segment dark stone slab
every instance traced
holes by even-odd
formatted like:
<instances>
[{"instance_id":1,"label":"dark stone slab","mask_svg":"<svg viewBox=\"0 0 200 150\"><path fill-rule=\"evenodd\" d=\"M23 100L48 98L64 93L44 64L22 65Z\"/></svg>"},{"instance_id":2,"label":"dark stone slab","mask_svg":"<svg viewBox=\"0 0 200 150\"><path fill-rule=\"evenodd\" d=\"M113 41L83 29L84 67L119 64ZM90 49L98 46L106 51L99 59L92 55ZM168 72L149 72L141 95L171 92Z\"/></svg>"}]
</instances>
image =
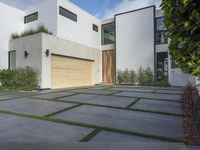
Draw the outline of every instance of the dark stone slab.
<instances>
[{"instance_id":1,"label":"dark stone slab","mask_svg":"<svg viewBox=\"0 0 200 150\"><path fill-rule=\"evenodd\" d=\"M47 99L54 99L62 97L67 96L73 95L75 93L63 92L55 92L51 93L43 94L34 96L32 96L36 98Z\"/></svg>"},{"instance_id":2,"label":"dark stone slab","mask_svg":"<svg viewBox=\"0 0 200 150\"><path fill-rule=\"evenodd\" d=\"M75 121L76 122L95 125L106 127L114 128L124 130L138 132L146 134L161 136L170 137L179 139L183 139L183 121L182 117L163 115L151 113L142 112L136 111L132 111L116 109L107 108L91 106L82 106L75 108L56 115L54 116L53 117L65 120Z\"/></svg>"},{"instance_id":3,"label":"dark stone slab","mask_svg":"<svg viewBox=\"0 0 200 150\"><path fill-rule=\"evenodd\" d=\"M56 144L70 142L77 142L83 137L90 133L93 129L88 128L69 125L40 120L9 115L4 114L0 114L0 143L5 143L3 144L10 143L19 143L26 144L24 143L35 144L51 144L55 143Z\"/></svg>"},{"instance_id":4,"label":"dark stone slab","mask_svg":"<svg viewBox=\"0 0 200 150\"><path fill-rule=\"evenodd\" d=\"M156 100L144 99L140 99L142 100L139 100L136 104L131 107L132 108L141 110L145 110L156 111L168 113L181 114L182 114L181 105L181 103L177 102L164 101Z\"/></svg>"},{"instance_id":5,"label":"dark stone slab","mask_svg":"<svg viewBox=\"0 0 200 150\"><path fill-rule=\"evenodd\" d=\"M77 105L75 104L70 103L56 102L44 100L35 99L31 98L19 98L14 100L4 101L0 102L0 110L5 110L20 113L43 116L60 110L71 107Z\"/></svg>"},{"instance_id":6,"label":"dark stone slab","mask_svg":"<svg viewBox=\"0 0 200 150\"><path fill-rule=\"evenodd\" d=\"M154 93L148 93L132 92L120 92L122 93L113 94L119 96L135 97L143 98L156 99L164 100L175 101L180 101L181 99L181 95L164 94Z\"/></svg>"},{"instance_id":7,"label":"dark stone slab","mask_svg":"<svg viewBox=\"0 0 200 150\"><path fill-rule=\"evenodd\" d=\"M77 95L72 96L68 97L64 97L57 100L59 100L73 102L85 103L92 104L103 105L107 106L124 107L124 108L137 99L135 98L128 98L113 96L96 95L83 94L79 94Z\"/></svg>"}]
</instances>

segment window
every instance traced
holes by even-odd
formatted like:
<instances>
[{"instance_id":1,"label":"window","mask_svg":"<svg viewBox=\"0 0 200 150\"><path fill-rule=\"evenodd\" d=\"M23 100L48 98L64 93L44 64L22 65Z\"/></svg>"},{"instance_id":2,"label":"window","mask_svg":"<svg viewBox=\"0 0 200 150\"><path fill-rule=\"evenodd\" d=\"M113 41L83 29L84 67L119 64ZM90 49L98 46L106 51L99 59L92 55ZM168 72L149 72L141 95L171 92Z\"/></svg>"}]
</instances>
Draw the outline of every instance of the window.
<instances>
[{"instance_id":1,"label":"window","mask_svg":"<svg viewBox=\"0 0 200 150\"><path fill-rule=\"evenodd\" d=\"M25 24L33 21L38 20L38 12L34 13L24 17L24 22Z\"/></svg>"},{"instance_id":2,"label":"window","mask_svg":"<svg viewBox=\"0 0 200 150\"><path fill-rule=\"evenodd\" d=\"M9 54L9 69L15 69L16 67L16 51L10 51Z\"/></svg>"},{"instance_id":3,"label":"window","mask_svg":"<svg viewBox=\"0 0 200 150\"><path fill-rule=\"evenodd\" d=\"M115 41L115 25L113 21L112 23L110 23L102 25L102 45L113 44Z\"/></svg>"},{"instance_id":4,"label":"window","mask_svg":"<svg viewBox=\"0 0 200 150\"><path fill-rule=\"evenodd\" d=\"M94 24L93 25L93 30L97 32L98 32L98 26Z\"/></svg>"},{"instance_id":5,"label":"window","mask_svg":"<svg viewBox=\"0 0 200 150\"><path fill-rule=\"evenodd\" d=\"M156 18L156 44L167 44L168 43L168 39L166 35L166 29L164 23L164 17L158 17L160 18Z\"/></svg>"},{"instance_id":6,"label":"window","mask_svg":"<svg viewBox=\"0 0 200 150\"><path fill-rule=\"evenodd\" d=\"M166 36L166 31L156 31L156 44L167 44L168 42L168 40Z\"/></svg>"},{"instance_id":7,"label":"window","mask_svg":"<svg viewBox=\"0 0 200 150\"><path fill-rule=\"evenodd\" d=\"M168 81L168 53L166 52L161 52L157 53L157 81Z\"/></svg>"},{"instance_id":8,"label":"window","mask_svg":"<svg viewBox=\"0 0 200 150\"><path fill-rule=\"evenodd\" d=\"M77 22L77 15L60 6L59 9L59 14L67 18L76 22Z\"/></svg>"}]
</instances>

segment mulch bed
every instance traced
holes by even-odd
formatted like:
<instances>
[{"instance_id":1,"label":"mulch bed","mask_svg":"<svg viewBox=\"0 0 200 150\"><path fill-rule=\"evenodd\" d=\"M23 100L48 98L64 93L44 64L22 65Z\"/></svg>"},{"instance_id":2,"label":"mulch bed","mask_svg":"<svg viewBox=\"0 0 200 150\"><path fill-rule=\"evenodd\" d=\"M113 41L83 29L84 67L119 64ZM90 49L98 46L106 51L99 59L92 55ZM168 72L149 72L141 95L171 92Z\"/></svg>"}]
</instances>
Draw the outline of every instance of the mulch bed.
<instances>
[{"instance_id":1,"label":"mulch bed","mask_svg":"<svg viewBox=\"0 0 200 150\"><path fill-rule=\"evenodd\" d=\"M200 145L200 124L199 119L197 122L194 118L194 113L193 113L191 105L189 105L189 100L187 99L194 100L192 92L191 93L187 91L186 93L187 88L186 87L183 97L183 101L182 105L184 120L183 118L184 128L185 140L186 144L191 145ZM199 97L197 105L198 104L199 104L200 99ZM198 112L200 112L199 107L197 108ZM188 93L190 93L189 95L188 97ZM196 107L196 104L195 105Z\"/></svg>"}]
</instances>

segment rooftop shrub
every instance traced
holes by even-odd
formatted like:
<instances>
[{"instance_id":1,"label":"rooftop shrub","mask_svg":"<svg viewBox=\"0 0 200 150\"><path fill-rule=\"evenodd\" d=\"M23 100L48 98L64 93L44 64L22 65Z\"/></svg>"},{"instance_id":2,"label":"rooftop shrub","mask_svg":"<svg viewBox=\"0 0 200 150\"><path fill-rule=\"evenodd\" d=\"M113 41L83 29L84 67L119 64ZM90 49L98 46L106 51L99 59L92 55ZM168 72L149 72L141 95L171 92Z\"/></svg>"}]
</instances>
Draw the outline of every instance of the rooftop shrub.
<instances>
[{"instance_id":1,"label":"rooftop shrub","mask_svg":"<svg viewBox=\"0 0 200 150\"><path fill-rule=\"evenodd\" d=\"M51 33L47 28L42 25L40 25L35 29L30 29L26 30L20 34L16 33L14 33L11 35L11 39L17 39L18 38L27 36L39 33L44 33L52 35L52 31Z\"/></svg>"}]
</instances>

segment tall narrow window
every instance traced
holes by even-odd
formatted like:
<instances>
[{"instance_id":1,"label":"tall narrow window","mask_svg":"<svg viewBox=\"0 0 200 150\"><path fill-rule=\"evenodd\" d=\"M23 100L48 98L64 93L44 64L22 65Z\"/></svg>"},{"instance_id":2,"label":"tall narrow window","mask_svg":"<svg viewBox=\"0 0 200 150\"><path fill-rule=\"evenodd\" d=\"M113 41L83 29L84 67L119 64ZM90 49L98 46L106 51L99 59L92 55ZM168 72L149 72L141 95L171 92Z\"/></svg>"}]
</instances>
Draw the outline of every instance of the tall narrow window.
<instances>
[{"instance_id":1,"label":"tall narrow window","mask_svg":"<svg viewBox=\"0 0 200 150\"><path fill-rule=\"evenodd\" d=\"M112 23L110 23L102 25L102 45L113 44L115 41L115 25L113 21Z\"/></svg>"},{"instance_id":2,"label":"tall narrow window","mask_svg":"<svg viewBox=\"0 0 200 150\"><path fill-rule=\"evenodd\" d=\"M24 22L25 24L33 21L38 20L38 12L36 12L34 13L24 17Z\"/></svg>"},{"instance_id":3,"label":"tall narrow window","mask_svg":"<svg viewBox=\"0 0 200 150\"><path fill-rule=\"evenodd\" d=\"M9 69L15 69L16 67L16 51L10 51L9 54Z\"/></svg>"},{"instance_id":4,"label":"tall narrow window","mask_svg":"<svg viewBox=\"0 0 200 150\"><path fill-rule=\"evenodd\" d=\"M168 42L168 40L166 34L166 29L164 23L164 17L158 17L160 18L156 18L156 44L167 44Z\"/></svg>"},{"instance_id":5,"label":"tall narrow window","mask_svg":"<svg viewBox=\"0 0 200 150\"><path fill-rule=\"evenodd\" d=\"M66 9L60 6L59 9L59 14L67 18L76 22L77 22L77 15Z\"/></svg>"}]
</instances>

